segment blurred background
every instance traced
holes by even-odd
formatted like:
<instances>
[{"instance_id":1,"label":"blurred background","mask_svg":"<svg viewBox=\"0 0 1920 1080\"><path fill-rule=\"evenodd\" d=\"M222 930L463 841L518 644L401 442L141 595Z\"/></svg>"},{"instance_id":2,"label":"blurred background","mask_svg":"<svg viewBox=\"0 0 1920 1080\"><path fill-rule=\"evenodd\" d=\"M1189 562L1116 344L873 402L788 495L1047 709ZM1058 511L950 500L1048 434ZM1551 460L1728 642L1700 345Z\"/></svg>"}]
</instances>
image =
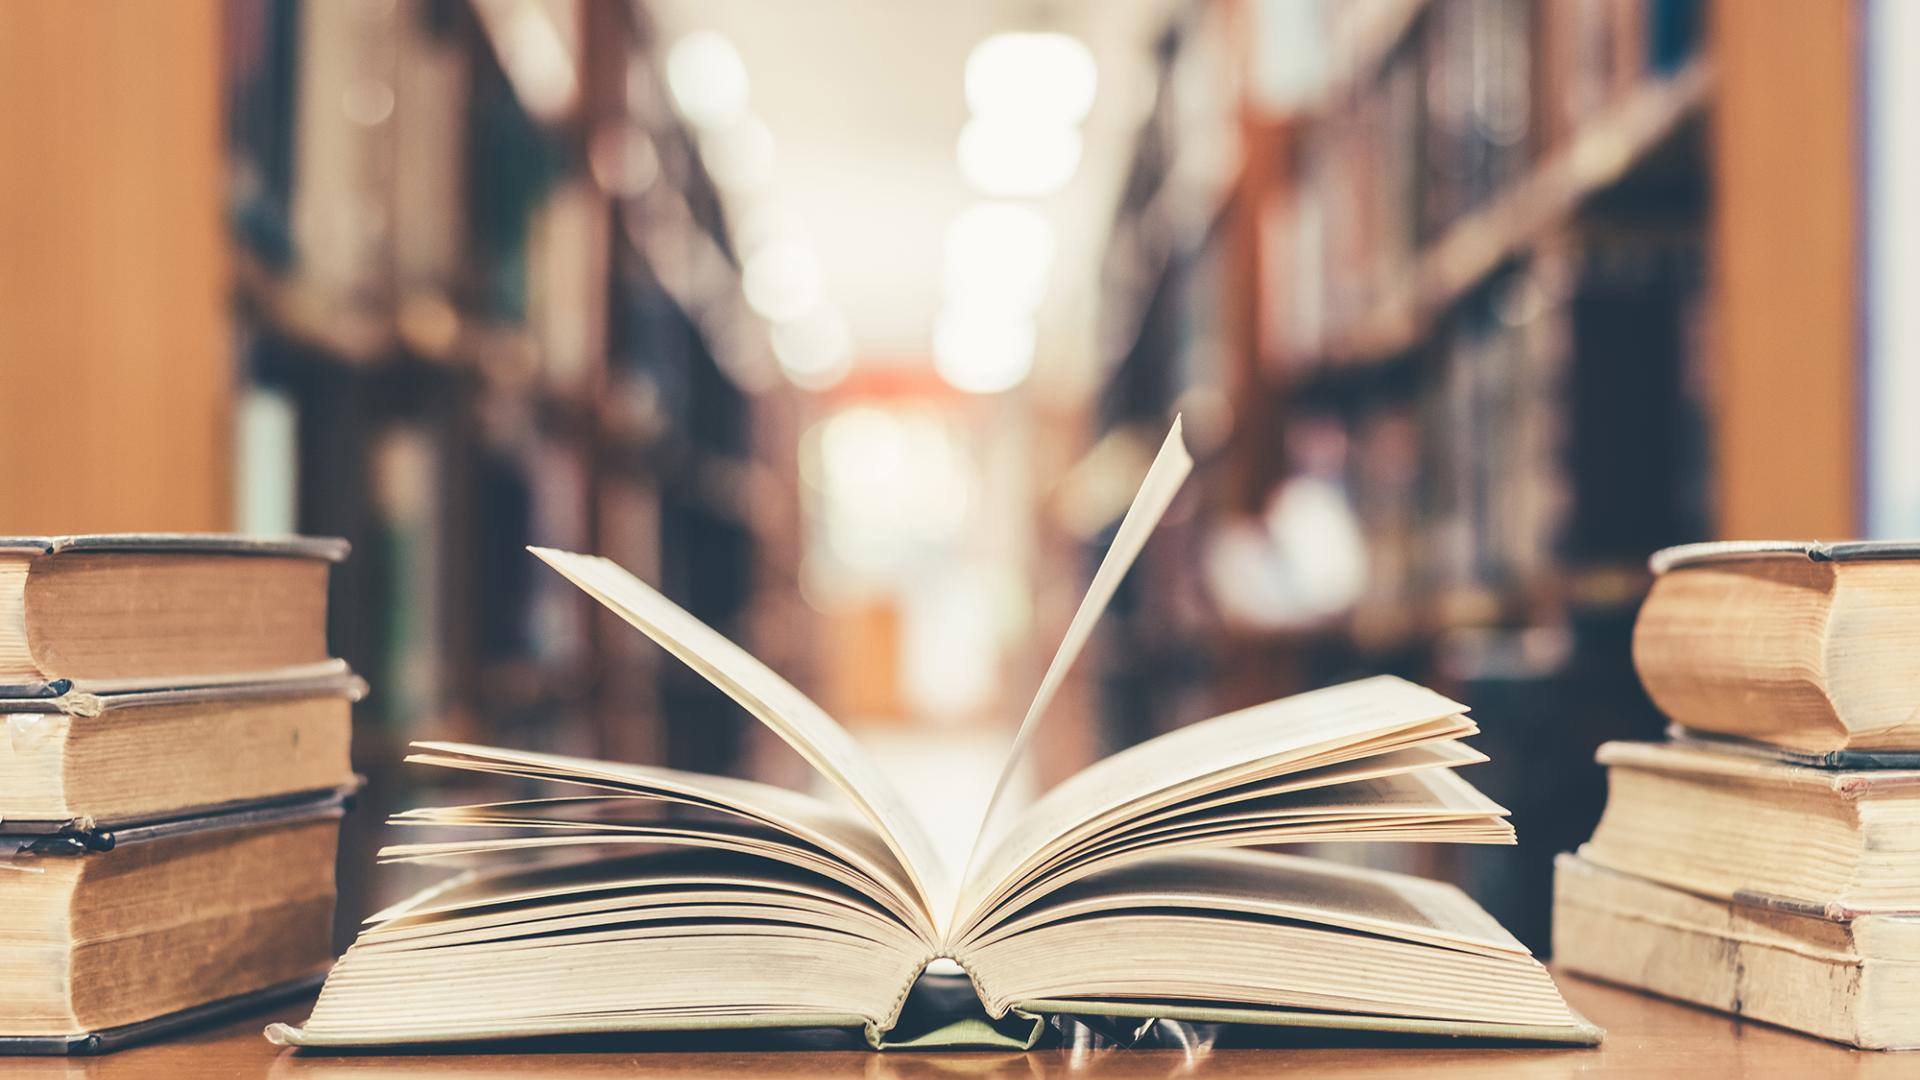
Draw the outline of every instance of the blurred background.
<instances>
[{"instance_id":1,"label":"blurred background","mask_svg":"<svg viewBox=\"0 0 1920 1080\"><path fill-rule=\"evenodd\" d=\"M1472 704L1492 760L1469 775L1515 813L1520 849L1347 848L1331 854L1458 880L1531 945L1545 947L1550 856L1588 835L1602 799L1595 744L1660 731L1629 667L1628 636L1652 549L1696 539L1920 533L1920 311L1910 302L1920 251L1920 7L1893 0L979 0L236 0L223 4L0 3L0 533L202 529L341 534L356 550L334 577L332 642L375 688L357 720L356 758L370 785L345 841L343 926L413 883L368 869L384 811L447 796L396 763L409 739L462 739L810 783L795 759L716 693L522 552L532 542L613 557L808 690L879 755L960 859L1010 733L1147 462L1176 413L1200 464L1071 678L1037 783L1147 736L1230 708L1372 672L1399 672Z\"/></svg>"}]
</instances>

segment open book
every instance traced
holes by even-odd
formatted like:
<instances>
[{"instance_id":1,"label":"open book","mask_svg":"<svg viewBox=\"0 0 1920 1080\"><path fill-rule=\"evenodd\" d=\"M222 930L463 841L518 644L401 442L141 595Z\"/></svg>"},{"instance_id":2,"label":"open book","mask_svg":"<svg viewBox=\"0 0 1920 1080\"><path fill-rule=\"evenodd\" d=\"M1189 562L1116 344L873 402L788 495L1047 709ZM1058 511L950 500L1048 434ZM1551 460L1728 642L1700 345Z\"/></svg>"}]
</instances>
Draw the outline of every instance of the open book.
<instances>
[{"instance_id":1,"label":"open book","mask_svg":"<svg viewBox=\"0 0 1920 1080\"><path fill-rule=\"evenodd\" d=\"M394 845L383 859L469 865L467 872L375 916L335 969L305 1026L269 1028L275 1042L328 1047L429 1043L560 1034L763 1027L859 1026L874 1047L907 1041L899 1022L917 980L932 961L950 958L969 974L985 1015L960 1027L1033 1043L1045 1012L1261 1023L1590 1042L1599 1034L1566 1007L1543 965L1461 892L1433 882L1245 848L1323 841L1513 842L1504 812L1452 772L1483 757L1458 741L1476 730L1460 704L1396 678L1371 679L1275 701L1185 727L1110 756L1022 805L1010 784L1095 621L1192 466L1175 423L1071 624L1018 732L967 867L951 877L911 811L850 735L788 682L611 561L539 548L541 558L708 679L785 740L846 797L843 804L745 780L469 745L421 743L411 761L543 781L551 798L405 812L396 822L472 830L473 839Z\"/></svg>"}]
</instances>

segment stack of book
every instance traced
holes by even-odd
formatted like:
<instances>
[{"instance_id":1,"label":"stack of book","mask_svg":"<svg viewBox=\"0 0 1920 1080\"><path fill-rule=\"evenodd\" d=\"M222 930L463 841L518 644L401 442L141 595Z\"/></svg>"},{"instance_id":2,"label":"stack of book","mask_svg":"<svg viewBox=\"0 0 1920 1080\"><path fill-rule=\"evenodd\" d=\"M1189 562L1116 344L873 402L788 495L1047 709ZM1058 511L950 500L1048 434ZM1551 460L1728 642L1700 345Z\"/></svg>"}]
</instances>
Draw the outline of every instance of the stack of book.
<instances>
[{"instance_id":1,"label":"stack of book","mask_svg":"<svg viewBox=\"0 0 1920 1080\"><path fill-rule=\"evenodd\" d=\"M1610 776L1610 800L1592 839L1557 865L1554 952L1571 970L1866 1048L1920 1048L1920 544L1730 543L1681 547L1655 555L1656 582L1635 625L1634 662L1650 695L1674 723L1666 744L1607 744L1598 753Z\"/></svg>"},{"instance_id":2,"label":"stack of book","mask_svg":"<svg viewBox=\"0 0 1920 1080\"><path fill-rule=\"evenodd\" d=\"M326 618L329 567L347 553L344 541L146 535L0 538L0 1053L96 1052L317 980L331 957L335 856L343 798L354 782L349 757L351 707L365 686L327 653Z\"/></svg>"}]
</instances>

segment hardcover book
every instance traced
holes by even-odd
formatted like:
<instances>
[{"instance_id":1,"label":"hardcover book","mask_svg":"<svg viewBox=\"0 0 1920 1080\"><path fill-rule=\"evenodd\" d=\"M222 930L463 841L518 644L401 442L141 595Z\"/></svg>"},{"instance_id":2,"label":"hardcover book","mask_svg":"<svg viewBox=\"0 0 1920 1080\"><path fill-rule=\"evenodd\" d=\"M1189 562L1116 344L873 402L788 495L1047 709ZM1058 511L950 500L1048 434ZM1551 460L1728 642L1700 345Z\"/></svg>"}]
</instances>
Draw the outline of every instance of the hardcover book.
<instances>
[{"instance_id":1,"label":"hardcover book","mask_svg":"<svg viewBox=\"0 0 1920 1080\"><path fill-rule=\"evenodd\" d=\"M305 1047L364 1047L651 1030L852 1027L878 1048L908 1041L899 1021L921 974L939 961L964 969L979 1001L975 1016L926 1042L979 1042L955 1031L993 1031L1017 1045L1032 1045L1047 1013L1163 1018L1588 1043L1600 1034L1566 1006L1545 967L1462 892L1435 882L1250 848L1338 841L1513 843L1506 814L1453 771L1483 758L1460 741L1477 730L1460 703L1388 676L1307 693L1205 720L1116 753L1023 803L1010 783L1047 722L1049 706L1102 610L1191 467L1176 424L1121 525L1019 728L966 867L950 875L912 810L845 730L787 681L607 559L537 548L540 558L706 678L796 749L841 797L834 801L740 779L462 744L417 743L414 762L536 781L541 798L403 812L396 823L471 830L471 838L393 845L383 859L465 866L464 872L375 916L334 970L306 1023L268 1028L273 1041Z\"/></svg>"},{"instance_id":2,"label":"hardcover book","mask_svg":"<svg viewBox=\"0 0 1920 1080\"><path fill-rule=\"evenodd\" d=\"M335 897L334 864L344 790L207 815L133 822L111 829L77 823L49 832L0 832L0 1054L68 1054L100 1052L304 986L310 987L329 962Z\"/></svg>"},{"instance_id":3,"label":"hardcover book","mask_svg":"<svg viewBox=\"0 0 1920 1080\"><path fill-rule=\"evenodd\" d=\"M0 697L56 696L76 688L99 692L156 686L194 686L256 679L269 672L312 668L330 661L326 638L327 582L331 564L344 558L349 548L344 540L308 538L249 538L208 534L0 537Z\"/></svg>"},{"instance_id":4,"label":"hardcover book","mask_svg":"<svg viewBox=\"0 0 1920 1080\"><path fill-rule=\"evenodd\" d=\"M1834 916L1824 912L1750 899L1714 899L1598 867L1576 855L1563 854L1556 860L1554 957L1561 968L1757 1020L1774 1023L1866 1049L1920 1048L1920 914Z\"/></svg>"},{"instance_id":5,"label":"hardcover book","mask_svg":"<svg viewBox=\"0 0 1920 1080\"><path fill-rule=\"evenodd\" d=\"M1634 663L1651 698L1669 718L1687 730L1771 743L1802 753L1915 751L1920 748L1920 555L1920 545L1896 542L1825 543L1757 541L1687 545L1658 552L1651 562L1657 578L1635 624Z\"/></svg>"},{"instance_id":6,"label":"hardcover book","mask_svg":"<svg viewBox=\"0 0 1920 1080\"><path fill-rule=\"evenodd\" d=\"M1601 745L1596 757L1609 771L1609 799L1592 837L1579 852L1591 864L1716 898L1762 900L1848 918L1856 913L1920 912L1920 769L1832 770L1672 744L1616 742Z\"/></svg>"},{"instance_id":7,"label":"hardcover book","mask_svg":"<svg viewBox=\"0 0 1920 1080\"><path fill-rule=\"evenodd\" d=\"M70 689L55 697L0 699L0 833L56 831L73 825L108 827L158 817L211 812L222 807L344 787L354 783L350 754L352 704L365 694L365 683L336 663L300 673L204 687L153 687L98 693Z\"/></svg>"}]
</instances>

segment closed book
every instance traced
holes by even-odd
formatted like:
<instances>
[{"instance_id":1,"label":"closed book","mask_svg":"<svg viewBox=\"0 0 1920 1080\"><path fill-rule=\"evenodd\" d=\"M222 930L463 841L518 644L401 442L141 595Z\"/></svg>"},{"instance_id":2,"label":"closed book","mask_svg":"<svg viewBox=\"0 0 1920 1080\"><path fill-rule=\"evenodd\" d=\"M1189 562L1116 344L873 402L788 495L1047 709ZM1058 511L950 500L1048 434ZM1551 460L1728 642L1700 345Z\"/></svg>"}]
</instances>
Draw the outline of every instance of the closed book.
<instances>
[{"instance_id":1,"label":"closed book","mask_svg":"<svg viewBox=\"0 0 1920 1080\"><path fill-rule=\"evenodd\" d=\"M0 699L0 832L41 831L82 823L110 826L343 787L354 782L349 753L353 704L365 693L365 683L336 663L266 678L197 687L152 686L97 693L73 689L52 697Z\"/></svg>"},{"instance_id":2,"label":"closed book","mask_svg":"<svg viewBox=\"0 0 1920 1080\"><path fill-rule=\"evenodd\" d=\"M1556 860L1553 952L1561 969L1869 1049L1920 1048L1920 915L1868 915L1840 919L1755 901L1710 898L1601 868L1571 853Z\"/></svg>"},{"instance_id":3,"label":"closed book","mask_svg":"<svg viewBox=\"0 0 1920 1080\"><path fill-rule=\"evenodd\" d=\"M216 534L122 534L0 538L0 697L53 696L75 687L98 691L157 684L179 686L238 680L327 662L326 622L328 569L348 553L346 541L310 538L253 538Z\"/></svg>"},{"instance_id":4,"label":"closed book","mask_svg":"<svg viewBox=\"0 0 1920 1080\"><path fill-rule=\"evenodd\" d=\"M1612 742L1599 747L1598 760L1609 768L1609 795L1601 820L1579 854L1593 864L1711 897L1763 901L1840 917L1858 914L1920 911L1920 769L1831 770L1671 744Z\"/></svg>"},{"instance_id":5,"label":"closed book","mask_svg":"<svg viewBox=\"0 0 1920 1080\"><path fill-rule=\"evenodd\" d=\"M209 1007L311 980L329 962L335 893L333 867L344 794L335 793L204 816L147 822L114 829L79 826L53 832L0 835L0 1053L68 1053L105 1048L167 1027L166 1020L205 1014Z\"/></svg>"},{"instance_id":6,"label":"closed book","mask_svg":"<svg viewBox=\"0 0 1920 1080\"><path fill-rule=\"evenodd\" d=\"M1688 545L1659 552L1651 560L1656 578L1635 625L1634 665L1651 699L1672 721L1692 731L1734 736L1803 752L1920 750L1920 544L1895 542L1832 543L1756 541Z\"/></svg>"}]
</instances>

